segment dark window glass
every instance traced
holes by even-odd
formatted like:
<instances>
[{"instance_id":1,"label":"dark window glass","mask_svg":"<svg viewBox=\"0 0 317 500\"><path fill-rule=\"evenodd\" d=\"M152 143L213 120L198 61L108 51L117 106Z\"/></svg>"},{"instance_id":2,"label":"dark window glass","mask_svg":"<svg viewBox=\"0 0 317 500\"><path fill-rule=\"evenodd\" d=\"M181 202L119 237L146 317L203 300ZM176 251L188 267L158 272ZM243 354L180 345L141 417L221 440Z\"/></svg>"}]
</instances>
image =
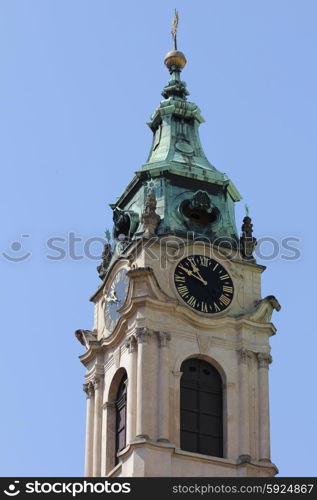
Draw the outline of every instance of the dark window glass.
<instances>
[{"instance_id":1,"label":"dark window glass","mask_svg":"<svg viewBox=\"0 0 317 500\"><path fill-rule=\"evenodd\" d=\"M115 404L116 408L116 435L115 458L115 464L119 463L117 455L121 450L125 448L126 444L126 412L127 396L126 398L127 390L126 384L127 378L126 374L122 379L122 380L118 388L117 396Z\"/></svg>"},{"instance_id":2,"label":"dark window glass","mask_svg":"<svg viewBox=\"0 0 317 500\"><path fill-rule=\"evenodd\" d=\"M188 451L220 457L223 457L223 420L222 397L222 381L219 373L211 364L199 359L190 359L183 362L181 369L183 373L181 380L181 420L180 424L181 434L181 448Z\"/></svg>"}]
</instances>

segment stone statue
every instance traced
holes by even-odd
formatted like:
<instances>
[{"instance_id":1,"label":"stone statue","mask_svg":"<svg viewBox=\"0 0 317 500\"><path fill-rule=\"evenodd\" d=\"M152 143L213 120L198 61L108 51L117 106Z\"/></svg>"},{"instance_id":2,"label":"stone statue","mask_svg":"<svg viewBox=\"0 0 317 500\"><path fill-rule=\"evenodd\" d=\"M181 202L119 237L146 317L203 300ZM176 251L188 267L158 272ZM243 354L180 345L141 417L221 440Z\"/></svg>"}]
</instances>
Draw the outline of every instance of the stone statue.
<instances>
[{"instance_id":1,"label":"stone statue","mask_svg":"<svg viewBox=\"0 0 317 500\"><path fill-rule=\"evenodd\" d=\"M143 232L144 230L143 237L148 238L155 235L156 230L161 219L159 215L156 212L157 202L155 194L151 191L147 196L144 207L144 211L141 218L141 222L143 226Z\"/></svg>"},{"instance_id":2,"label":"stone statue","mask_svg":"<svg viewBox=\"0 0 317 500\"><path fill-rule=\"evenodd\" d=\"M109 265L110 261L112 257L112 249L111 244L107 243L105 243L104 248L102 254L102 263L98 266L97 267L97 271L101 280L103 280L106 275L107 269Z\"/></svg>"},{"instance_id":3,"label":"stone statue","mask_svg":"<svg viewBox=\"0 0 317 500\"><path fill-rule=\"evenodd\" d=\"M240 238L240 246L242 254L245 259L249 259L254 260L253 253L254 249L257 243L256 237L253 237L253 226L251 218L247 215L243 218L242 231L242 235Z\"/></svg>"}]
</instances>

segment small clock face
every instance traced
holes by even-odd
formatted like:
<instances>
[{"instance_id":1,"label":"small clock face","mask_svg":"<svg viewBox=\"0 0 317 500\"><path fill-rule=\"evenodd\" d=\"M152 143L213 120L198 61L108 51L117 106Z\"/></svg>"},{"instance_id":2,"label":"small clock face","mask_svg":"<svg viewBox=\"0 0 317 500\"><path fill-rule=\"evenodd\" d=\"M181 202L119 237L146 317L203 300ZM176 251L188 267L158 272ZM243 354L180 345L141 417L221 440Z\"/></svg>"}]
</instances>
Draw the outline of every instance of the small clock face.
<instances>
[{"instance_id":1,"label":"small clock face","mask_svg":"<svg viewBox=\"0 0 317 500\"><path fill-rule=\"evenodd\" d=\"M187 305L199 312L210 314L218 313L223 311L231 304L233 297L234 289L232 280L225 268L220 263L213 259L202 255L191 255L181 260L177 265L174 274L174 280L177 291L181 298L185 301Z\"/></svg>"},{"instance_id":2,"label":"small clock face","mask_svg":"<svg viewBox=\"0 0 317 500\"><path fill-rule=\"evenodd\" d=\"M120 315L118 311L123 305L126 299L129 284L129 280L126 269L121 269L115 276L112 281L109 287L105 300L104 312L105 314L105 325L108 331L112 333L118 322Z\"/></svg>"}]
</instances>

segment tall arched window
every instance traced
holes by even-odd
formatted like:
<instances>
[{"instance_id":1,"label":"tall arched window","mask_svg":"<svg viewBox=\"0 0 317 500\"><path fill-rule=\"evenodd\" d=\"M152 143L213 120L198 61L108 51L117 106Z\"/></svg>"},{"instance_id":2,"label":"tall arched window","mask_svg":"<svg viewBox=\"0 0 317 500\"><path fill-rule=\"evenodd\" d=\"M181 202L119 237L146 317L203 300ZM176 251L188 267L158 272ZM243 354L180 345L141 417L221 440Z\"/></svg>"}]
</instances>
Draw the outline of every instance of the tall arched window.
<instances>
[{"instance_id":1,"label":"tall arched window","mask_svg":"<svg viewBox=\"0 0 317 500\"><path fill-rule=\"evenodd\" d=\"M222 380L220 375L216 369L204 360L192 358L183 362L181 366L182 373L180 398L181 414L180 428L181 434L181 449L189 451L219 457L223 457L223 425L222 392Z\"/></svg>"},{"instance_id":2,"label":"tall arched window","mask_svg":"<svg viewBox=\"0 0 317 500\"><path fill-rule=\"evenodd\" d=\"M119 463L117 455L121 450L125 448L126 444L126 415L127 393L127 388L126 384L127 378L126 373L122 379L118 388L116 400L115 404L116 410L116 428L115 451L115 464Z\"/></svg>"}]
</instances>

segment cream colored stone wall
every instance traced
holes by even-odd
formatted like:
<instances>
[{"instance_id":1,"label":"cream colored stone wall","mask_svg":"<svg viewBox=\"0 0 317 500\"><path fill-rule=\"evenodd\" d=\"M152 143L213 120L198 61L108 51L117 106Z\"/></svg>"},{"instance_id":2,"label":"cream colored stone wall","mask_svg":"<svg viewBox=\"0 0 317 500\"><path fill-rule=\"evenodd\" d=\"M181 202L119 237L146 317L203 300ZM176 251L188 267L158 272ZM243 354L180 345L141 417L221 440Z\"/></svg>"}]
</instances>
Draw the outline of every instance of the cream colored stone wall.
<instances>
[{"instance_id":1,"label":"cream colored stone wall","mask_svg":"<svg viewBox=\"0 0 317 500\"><path fill-rule=\"evenodd\" d=\"M86 379L87 405L86 475L159 476L270 476L276 473L276 467L270 463L269 446L268 381L267 373L270 360L269 337L276 332L269 320L273 307L269 300L260 302L260 278L263 267L243 262L237 254L227 260L215 250L210 255L221 262L233 279L235 290L234 300L227 310L212 317L189 309L176 294L173 278L176 262L185 255L207 251L200 245L187 245L177 257L171 245L159 250L164 253L161 261L149 256L147 251L135 249L134 258L120 260L110 273L107 283L94 295L96 340L81 358L87 369ZM180 397L181 363L190 357L201 358L215 366L223 380L224 434L224 459L218 459L180 451ZM111 336L105 329L103 308L107 284L122 266L130 270L130 285L126 303L121 309L121 319ZM115 392L125 369L128 377L127 447L121 455L121 464L114 469Z\"/></svg>"}]
</instances>

